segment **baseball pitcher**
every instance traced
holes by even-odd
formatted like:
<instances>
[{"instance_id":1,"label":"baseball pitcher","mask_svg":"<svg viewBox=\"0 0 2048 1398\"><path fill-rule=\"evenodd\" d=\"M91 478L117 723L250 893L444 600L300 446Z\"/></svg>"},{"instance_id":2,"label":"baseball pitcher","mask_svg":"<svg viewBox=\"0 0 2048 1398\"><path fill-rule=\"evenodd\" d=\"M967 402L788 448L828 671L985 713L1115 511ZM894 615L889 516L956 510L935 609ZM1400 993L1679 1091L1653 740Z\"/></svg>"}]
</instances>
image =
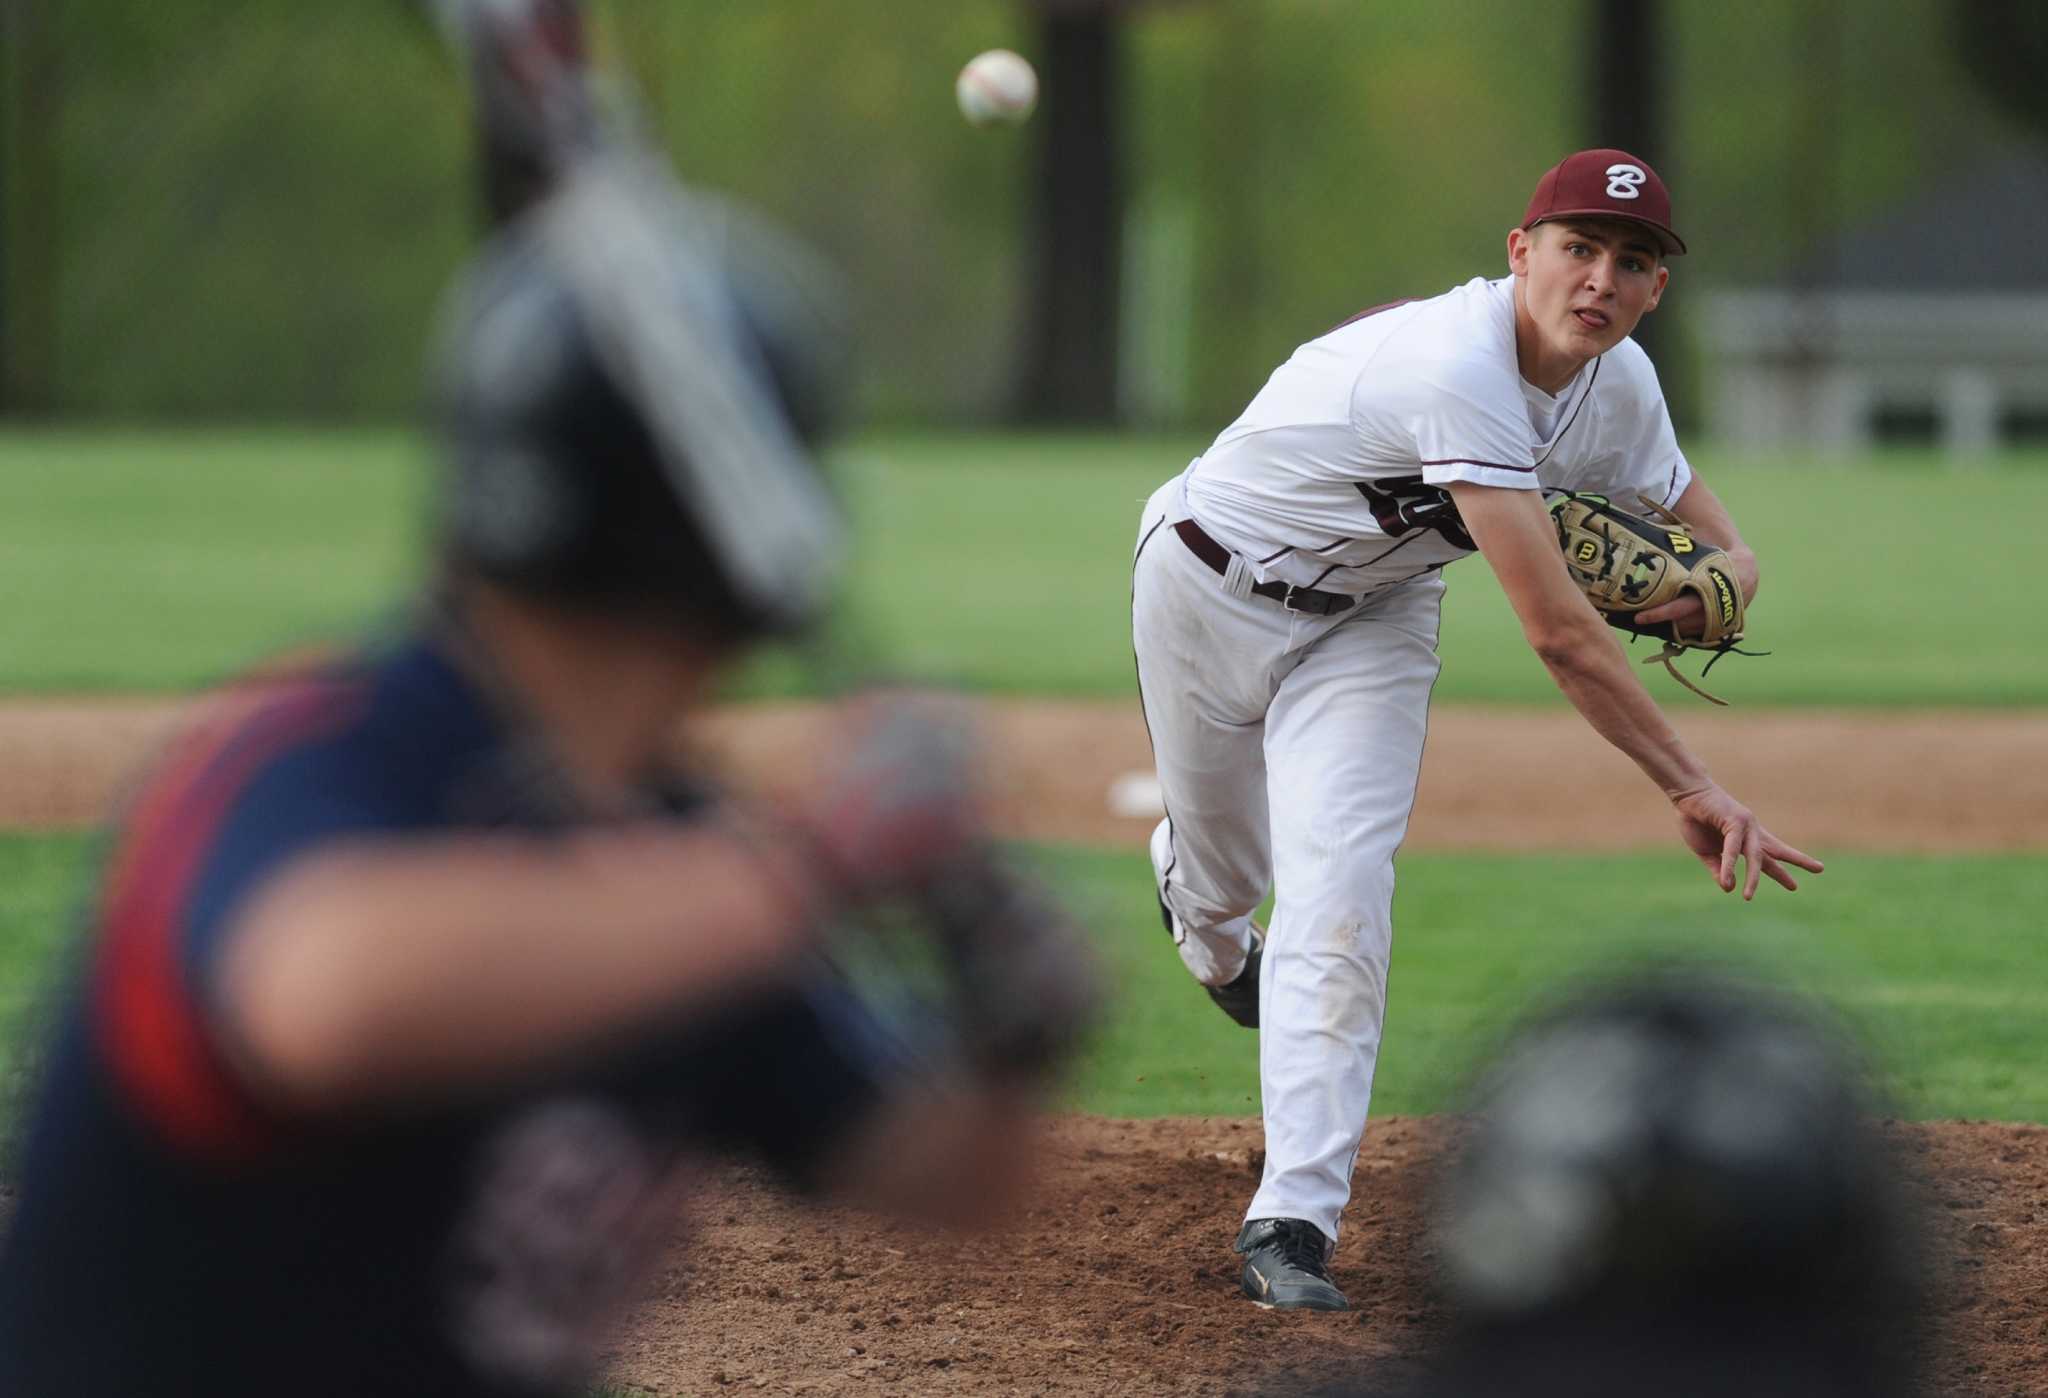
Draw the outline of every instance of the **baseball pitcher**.
<instances>
[{"instance_id":1,"label":"baseball pitcher","mask_svg":"<svg viewBox=\"0 0 2048 1398\"><path fill-rule=\"evenodd\" d=\"M1234 1021L1259 1028L1266 1170L1237 1241L1246 1293L1260 1305L1333 1310L1347 1305L1328 1270L1366 1117L1385 1008L1395 856L1410 815L1435 677L1443 567L1477 551L1489 561L1537 654L1578 711L1671 799L1682 840L1724 889L1752 897L1762 875L1788 888L1822 863L1780 840L1714 779L1664 719L1610 634L1609 623L1664 639L1668 649L1732 647L1759 570L1732 517L1680 451L1652 364L1628 335L1666 292L1670 260L1684 253L1665 185L1645 161L1618 149L1578 151L1545 173L1506 243L1509 275L1366 311L1298 349L1204 454L1156 491L1143 510L1134 562L1133 627L1141 694L1167 810L1150 843L1162 915L1188 969ZM1277 885L1273 926L1260 930L1250 915Z\"/></svg>"}]
</instances>

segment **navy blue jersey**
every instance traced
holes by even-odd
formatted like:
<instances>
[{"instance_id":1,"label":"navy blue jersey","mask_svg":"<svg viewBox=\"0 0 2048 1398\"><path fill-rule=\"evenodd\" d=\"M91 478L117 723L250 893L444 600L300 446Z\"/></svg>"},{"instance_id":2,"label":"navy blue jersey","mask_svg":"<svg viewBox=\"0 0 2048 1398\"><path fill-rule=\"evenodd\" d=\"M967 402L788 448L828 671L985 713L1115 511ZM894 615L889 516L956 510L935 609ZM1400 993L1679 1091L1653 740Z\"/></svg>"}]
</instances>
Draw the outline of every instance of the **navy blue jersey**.
<instances>
[{"instance_id":1,"label":"navy blue jersey","mask_svg":"<svg viewBox=\"0 0 2048 1398\"><path fill-rule=\"evenodd\" d=\"M343 1121L292 1121L266 1106L232 1069L213 1000L222 940L241 904L288 860L335 839L498 828L548 833L580 822L543 752L426 636L346 667L233 692L159 763L118 831L90 918L93 936L21 1150L18 1206L0 1254L0 1394L224 1394L286 1388L296 1394L532 1394L574 1390L592 1337L672 1230L688 1151L745 1148L801 1181L822 1151L878 1098L884 1064L874 1023L827 977L649 1031L602 1060L466 1099ZM689 820L688 801L666 797L659 808Z\"/></svg>"}]
</instances>

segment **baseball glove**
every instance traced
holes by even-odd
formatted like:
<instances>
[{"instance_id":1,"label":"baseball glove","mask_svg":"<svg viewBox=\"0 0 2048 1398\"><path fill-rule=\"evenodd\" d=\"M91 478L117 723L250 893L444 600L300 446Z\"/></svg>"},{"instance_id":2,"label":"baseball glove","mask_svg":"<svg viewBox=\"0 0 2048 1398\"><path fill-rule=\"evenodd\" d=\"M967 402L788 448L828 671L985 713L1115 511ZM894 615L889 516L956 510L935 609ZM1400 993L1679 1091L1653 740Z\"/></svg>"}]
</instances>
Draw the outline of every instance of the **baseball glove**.
<instances>
[{"instance_id":1,"label":"baseball glove","mask_svg":"<svg viewBox=\"0 0 2048 1398\"><path fill-rule=\"evenodd\" d=\"M1646 496L1639 497L1653 517L1631 514L1598 495L1559 491L1549 506L1569 572L1592 604L1613 627L1664 642L1662 650L1643 663L1661 663L1680 684L1719 706L1727 702L1703 690L1673 667L1672 659L1694 648L1714 652L1701 675L1742 640L1746 603L1726 552L1696 540L1675 513ZM1690 591L1704 604L1704 620L1699 635L1681 634L1673 621L1638 624L1637 614L1679 599Z\"/></svg>"}]
</instances>

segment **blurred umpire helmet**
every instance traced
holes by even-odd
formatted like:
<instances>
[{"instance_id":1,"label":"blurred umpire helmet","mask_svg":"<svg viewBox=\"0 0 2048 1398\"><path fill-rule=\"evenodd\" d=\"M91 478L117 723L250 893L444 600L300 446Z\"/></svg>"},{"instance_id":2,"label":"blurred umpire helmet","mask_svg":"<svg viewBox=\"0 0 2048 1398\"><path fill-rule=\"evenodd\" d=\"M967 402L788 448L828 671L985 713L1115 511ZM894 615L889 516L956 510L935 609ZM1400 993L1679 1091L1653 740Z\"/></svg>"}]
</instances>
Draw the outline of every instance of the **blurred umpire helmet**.
<instances>
[{"instance_id":1,"label":"blurred umpire helmet","mask_svg":"<svg viewBox=\"0 0 2048 1398\"><path fill-rule=\"evenodd\" d=\"M1873 1127L1855 1054L1813 1014L1781 996L1697 972L1666 970L1618 982L1537 1020L1511 1044L1484 1081L1473 1130L1441 1193L1437 1233L1442 1279L1461 1329L1451 1389L1468 1395L1640 1393L1651 1374L1665 1395L1889 1394L1907 1391L1915 1366L1916 1320L1925 1309L1914 1219L1885 1141Z\"/></svg>"},{"instance_id":2,"label":"blurred umpire helmet","mask_svg":"<svg viewBox=\"0 0 2048 1398\"><path fill-rule=\"evenodd\" d=\"M843 361L837 288L793 241L744 210L678 189L651 160L624 153L580 165L558 190L496 236L457 284L446 317L437 366L436 426L448 463L438 518L442 550L458 566L520 593L691 628L733 643L801 630L818 619L833 593L845 550L844 525L813 451L835 416Z\"/></svg>"}]
</instances>

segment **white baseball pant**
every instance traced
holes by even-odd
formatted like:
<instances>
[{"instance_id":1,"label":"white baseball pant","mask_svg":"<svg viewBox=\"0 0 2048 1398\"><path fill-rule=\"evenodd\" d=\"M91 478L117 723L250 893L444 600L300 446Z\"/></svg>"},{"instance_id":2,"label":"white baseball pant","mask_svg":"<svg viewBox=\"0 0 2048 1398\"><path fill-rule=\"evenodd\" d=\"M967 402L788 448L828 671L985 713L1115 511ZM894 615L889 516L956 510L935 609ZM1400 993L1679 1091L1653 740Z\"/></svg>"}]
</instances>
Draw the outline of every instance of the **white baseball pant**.
<instances>
[{"instance_id":1,"label":"white baseball pant","mask_svg":"<svg viewBox=\"0 0 2048 1398\"><path fill-rule=\"evenodd\" d=\"M1436 653L1443 581L1436 572L1383 589L1331 617L1299 613L1247 591L1253 579L1239 562L1225 579L1196 557L1170 527L1187 513L1178 478L1154 493L1141 518L1133 578L1133 630L1141 696L1168 818L1154 837L1154 866L1181 931L1181 958L1198 980L1215 986L1236 978L1249 948L1250 915L1277 884L1277 897L1261 969L1259 1049L1266 1155L1263 1180L1245 1217L1307 1219L1335 1241L1367 1115L1386 1002L1395 853L1406 831L1419 772L1430 692L1441 664Z\"/></svg>"}]
</instances>

